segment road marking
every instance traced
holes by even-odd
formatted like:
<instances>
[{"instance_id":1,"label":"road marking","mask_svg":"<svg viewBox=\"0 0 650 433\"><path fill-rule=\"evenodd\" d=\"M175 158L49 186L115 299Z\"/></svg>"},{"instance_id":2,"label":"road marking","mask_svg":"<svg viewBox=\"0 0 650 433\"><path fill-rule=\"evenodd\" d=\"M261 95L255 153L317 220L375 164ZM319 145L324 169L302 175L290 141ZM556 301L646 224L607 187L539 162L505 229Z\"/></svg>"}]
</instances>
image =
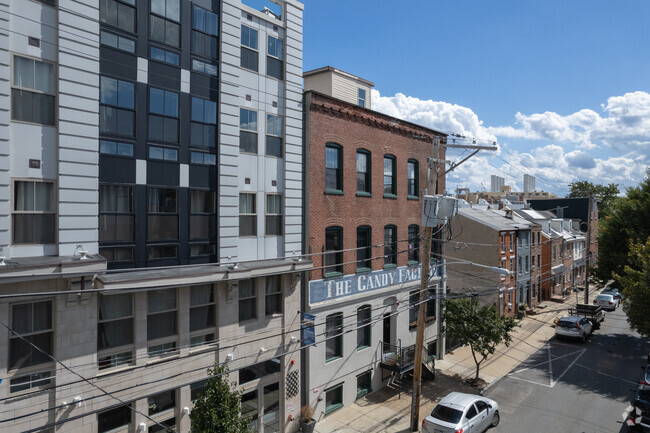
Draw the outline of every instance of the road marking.
<instances>
[{"instance_id":1,"label":"road marking","mask_svg":"<svg viewBox=\"0 0 650 433\"><path fill-rule=\"evenodd\" d=\"M550 343L547 344L548 354L548 360L516 371L506 375L514 379L550 388L553 388L561 379L566 373L579 359L588 349L584 348L561 356L553 356L552 351L552 347ZM536 381L515 376L515 375L534 368L541 366L546 364L548 365L548 370L549 384L541 383ZM569 364L555 380L553 377L553 369L552 367L553 361L575 356ZM573 347L573 346L564 345L564 346Z\"/></svg>"},{"instance_id":2,"label":"road marking","mask_svg":"<svg viewBox=\"0 0 650 433\"><path fill-rule=\"evenodd\" d=\"M553 381L552 360L551 349L550 343L548 343L547 345L548 353L548 357L549 371L550 387L552 388L554 386Z\"/></svg>"},{"instance_id":3,"label":"road marking","mask_svg":"<svg viewBox=\"0 0 650 433\"><path fill-rule=\"evenodd\" d=\"M554 383L553 381L551 387L554 387L555 385L563 376L577 361L587 350L588 349L583 349L581 353L574 359L560 375Z\"/></svg>"}]
</instances>

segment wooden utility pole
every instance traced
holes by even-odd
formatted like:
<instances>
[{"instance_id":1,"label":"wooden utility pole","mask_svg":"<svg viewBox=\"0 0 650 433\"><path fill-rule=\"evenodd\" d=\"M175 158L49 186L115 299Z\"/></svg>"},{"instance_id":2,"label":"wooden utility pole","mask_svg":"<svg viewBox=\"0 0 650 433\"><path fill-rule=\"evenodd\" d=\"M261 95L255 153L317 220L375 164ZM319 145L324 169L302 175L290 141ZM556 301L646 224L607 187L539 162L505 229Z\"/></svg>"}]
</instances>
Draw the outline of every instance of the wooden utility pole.
<instances>
[{"instance_id":1,"label":"wooden utility pole","mask_svg":"<svg viewBox=\"0 0 650 433\"><path fill-rule=\"evenodd\" d=\"M591 251L591 228L592 212L593 192L590 192L588 206L588 212L586 250L586 255L585 286L584 303L589 305L589 274Z\"/></svg>"}]
</instances>

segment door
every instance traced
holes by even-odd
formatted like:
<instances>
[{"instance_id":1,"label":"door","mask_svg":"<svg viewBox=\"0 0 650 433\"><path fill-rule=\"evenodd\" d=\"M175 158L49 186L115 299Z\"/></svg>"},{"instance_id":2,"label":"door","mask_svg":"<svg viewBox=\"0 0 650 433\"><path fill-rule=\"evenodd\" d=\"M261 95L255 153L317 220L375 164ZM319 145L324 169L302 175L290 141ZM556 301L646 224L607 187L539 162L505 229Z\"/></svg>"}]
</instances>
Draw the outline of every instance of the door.
<instances>
[{"instance_id":1,"label":"door","mask_svg":"<svg viewBox=\"0 0 650 433\"><path fill-rule=\"evenodd\" d=\"M385 345L388 344L392 345L391 334L391 314L385 312L383 322L383 337L382 341L387 344L383 344L383 349L384 353L390 352L393 350Z\"/></svg>"},{"instance_id":2,"label":"door","mask_svg":"<svg viewBox=\"0 0 650 433\"><path fill-rule=\"evenodd\" d=\"M488 404L483 400L479 400L475 403L478 413L477 419L474 427L477 432L481 432L485 431L488 427L491 421L491 414L489 410Z\"/></svg>"}]
</instances>

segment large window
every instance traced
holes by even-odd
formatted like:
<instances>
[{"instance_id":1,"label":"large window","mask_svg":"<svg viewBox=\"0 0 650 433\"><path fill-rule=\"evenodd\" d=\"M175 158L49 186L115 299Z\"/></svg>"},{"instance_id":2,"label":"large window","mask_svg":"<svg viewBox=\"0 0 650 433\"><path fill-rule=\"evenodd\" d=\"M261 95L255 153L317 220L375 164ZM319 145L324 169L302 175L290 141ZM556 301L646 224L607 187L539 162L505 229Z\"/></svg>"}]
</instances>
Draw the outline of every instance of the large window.
<instances>
[{"instance_id":1,"label":"large window","mask_svg":"<svg viewBox=\"0 0 650 433\"><path fill-rule=\"evenodd\" d=\"M133 208L133 186L109 185L102 184L99 188L99 242L103 243L110 242L134 242L134 224L135 218Z\"/></svg>"},{"instance_id":2,"label":"large window","mask_svg":"<svg viewBox=\"0 0 650 433\"><path fill-rule=\"evenodd\" d=\"M98 327L97 334L98 368L103 369L132 363L133 358L134 327L132 294L98 295Z\"/></svg>"},{"instance_id":3,"label":"large window","mask_svg":"<svg viewBox=\"0 0 650 433\"><path fill-rule=\"evenodd\" d=\"M342 407L343 405L343 384L339 384L326 390L325 393L325 413L328 414Z\"/></svg>"},{"instance_id":4,"label":"large window","mask_svg":"<svg viewBox=\"0 0 650 433\"><path fill-rule=\"evenodd\" d=\"M256 202L256 194L252 193L239 193L239 236L257 236L257 225Z\"/></svg>"},{"instance_id":5,"label":"large window","mask_svg":"<svg viewBox=\"0 0 650 433\"><path fill-rule=\"evenodd\" d=\"M180 55L177 53L151 45L150 48L150 58L156 60L174 65L179 67L180 61Z\"/></svg>"},{"instance_id":6,"label":"large window","mask_svg":"<svg viewBox=\"0 0 650 433\"><path fill-rule=\"evenodd\" d=\"M258 31L242 24L241 29L241 67L257 72L258 72L259 68L258 38Z\"/></svg>"},{"instance_id":7,"label":"large window","mask_svg":"<svg viewBox=\"0 0 650 433\"><path fill-rule=\"evenodd\" d=\"M266 315L281 314L282 312L283 297L282 290L282 275L277 275L275 276L271 276L266 278L265 307L265 311Z\"/></svg>"},{"instance_id":8,"label":"large window","mask_svg":"<svg viewBox=\"0 0 650 433\"><path fill-rule=\"evenodd\" d=\"M124 405L110 410L98 413L97 417L98 419L98 433L104 433L112 431L122 427L128 426L132 420L132 409L131 405Z\"/></svg>"},{"instance_id":9,"label":"large window","mask_svg":"<svg viewBox=\"0 0 650 433\"><path fill-rule=\"evenodd\" d=\"M267 75L281 80L283 79L283 41L279 39L272 36L268 36L267 63Z\"/></svg>"},{"instance_id":10,"label":"large window","mask_svg":"<svg viewBox=\"0 0 650 433\"><path fill-rule=\"evenodd\" d=\"M136 23L136 15L135 0L100 0L99 4L100 8L100 23L107 24L128 32L135 33Z\"/></svg>"},{"instance_id":11,"label":"large window","mask_svg":"<svg viewBox=\"0 0 650 433\"><path fill-rule=\"evenodd\" d=\"M419 252L420 244L419 225L408 225L408 262L419 262Z\"/></svg>"},{"instance_id":12,"label":"large window","mask_svg":"<svg viewBox=\"0 0 650 433\"><path fill-rule=\"evenodd\" d=\"M163 43L175 47L180 47L180 0L151 0L150 31L150 38L155 41Z\"/></svg>"},{"instance_id":13,"label":"large window","mask_svg":"<svg viewBox=\"0 0 650 433\"><path fill-rule=\"evenodd\" d=\"M148 415L150 416L154 415L173 409L176 405L176 390L169 390L148 397Z\"/></svg>"},{"instance_id":14,"label":"large window","mask_svg":"<svg viewBox=\"0 0 650 433\"><path fill-rule=\"evenodd\" d=\"M283 234L283 226L282 203L282 196L277 194L267 194L266 201L265 232L267 236L275 236Z\"/></svg>"},{"instance_id":15,"label":"large window","mask_svg":"<svg viewBox=\"0 0 650 433\"><path fill-rule=\"evenodd\" d=\"M102 76L100 79L100 102L99 111L100 133L126 136L133 137L135 134L135 96L135 87L133 83Z\"/></svg>"},{"instance_id":16,"label":"large window","mask_svg":"<svg viewBox=\"0 0 650 433\"><path fill-rule=\"evenodd\" d=\"M370 325L371 319L371 305L365 305L357 308L357 351L371 346L371 329Z\"/></svg>"},{"instance_id":17,"label":"large window","mask_svg":"<svg viewBox=\"0 0 650 433\"><path fill-rule=\"evenodd\" d=\"M409 159L407 163L407 192L408 196L415 197L419 196L419 190L418 173L419 175L418 160Z\"/></svg>"},{"instance_id":18,"label":"large window","mask_svg":"<svg viewBox=\"0 0 650 433\"><path fill-rule=\"evenodd\" d=\"M178 131L179 115L178 104L179 98L178 93L151 87L149 94L149 131L148 135L149 139L177 143L178 141Z\"/></svg>"},{"instance_id":19,"label":"large window","mask_svg":"<svg viewBox=\"0 0 650 433\"><path fill-rule=\"evenodd\" d=\"M170 289L154 290L147 292L148 298L147 332L148 346L148 351L150 356L158 355L176 350L177 344L177 293L176 288L168 288Z\"/></svg>"},{"instance_id":20,"label":"large window","mask_svg":"<svg viewBox=\"0 0 650 433\"><path fill-rule=\"evenodd\" d=\"M56 235L55 190L53 182L28 181L14 181L13 221L12 222L13 244L52 244L56 242Z\"/></svg>"},{"instance_id":21,"label":"large window","mask_svg":"<svg viewBox=\"0 0 650 433\"><path fill-rule=\"evenodd\" d=\"M266 131L266 155L268 156L283 157L282 134L282 117L270 114L267 114Z\"/></svg>"},{"instance_id":22,"label":"large window","mask_svg":"<svg viewBox=\"0 0 650 433\"><path fill-rule=\"evenodd\" d=\"M364 150L358 150L356 158L357 174L357 193L370 194L371 192L371 174L370 153Z\"/></svg>"},{"instance_id":23,"label":"large window","mask_svg":"<svg viewBox=\"0 0 650 433\"><path fill-rule=\"evenodd\" d=\"M326 171L325 188L327 192L341 192L343 188L342 159L342 148L336 144L330 143L326 145L326 152L325 156L326 160Z\"/></svg>"},{"instance_id":24,"label":"large window","mask_svg":"<svg viewBox=\"0 0 650 433\"><path fill-rule=\"evenodd\" d=\"M372 374L371 370L361 374L357 376L357 399L371 392L372 391L371 386L371 381Z\"/></svg>"},{"instance_id":25,"label":"large window","mask_svg":"<svg viewBox=\"0 0 650 433\"><path fill-rule=\"evenodd\" d=\"M216 76L218 75L218 66L198 59L192 58L192 71L199 72L207 75Z\"/></svg>"},{"instance_id":26,"label":"large window","mask_svg":"<svg viewBox=\"0 0 650 433\"><path fill-rule=\"evenodd\" d=\"M280 372L281 370L281 358L273 358L255 364L244 367L239 370L239 386Z\"/></svg>"},{"instance_id":27,"label":"large window","mask_svg":"<svg viewBox=\"0 0 650 433\"><path fill-rule=\"evenodd\" d=\"M369 226L359 226L357 229L357 270L369 270L372 268L372 264L371 227Z\"/></svg>"},{"instance_id":28,"label":"large window","mask_svg":"<svg viewBox=\"0 0 650 433\"><path fill-rule=\"evenodd\" d=\"M11 310L11 328L14 332L9 335L9 362L8 369L17 369L45 363L52 361L49 355L53 355L52 301L40 301L31 303L13 304ZM15 387L16 383L12 379L12 392L16 391ZM33 347L38 347L40 351Z\"/></svg>"},{"instance_id":29,"label":"large window","mask_svg":"<svg viewBox=\"0 0 650 433\"><path fill-rule=\"evenodd\" d=\"M191 116L191 138L190 143L192 146L215 147L216 137L217 104L213 101L192 97Z\"/></svg>"},{"instance_id":30,"label":"large window","mask_svg":"<svg viewBox=\"0 0 650 433\"><path fill-rule=\"evenodd\" d=\"M327 227L325 233L325 242L324 267L325 276L331 276L341 274L343 271L343 255L342 251L343 245L343 231L341 227Z\"/></svg>"},{"instance_id":31,"label":"large window","mask_svg":"<svg viewBox=\"0 0 650 433\"><path fill-rule=\"evenodd\" d=\"M251 279L239 281L239 322L250 320L257 318L257 298L255 280Z\"/></svg>"},{"instance_id":32,"label":"large window","mask_svg":"<svg viewBox=\"0 0 650 433\"><path fill-rule=\"evenodd\" d=\"M216 312L214 289L211 283L206 285L192 286L190 290L190 346L198 346L211 343L215 340Z\"/></svg>"},{"instance_id":33,"label":"large window","mask_svg":"<svg viewBox=\"0 0 650 433\"><path fill-rule=\"evenodd\" d=\"M190 240L207 240L216 238L216 192L203 190L190 190Z\"/></svg>"},{"instance_id":34,"label":"large window","mask_svg":"<svg viewBox=\"0 0 650 433\"><path fill-rule=\"evenodd\" d=\"M243 108L240 108L240 152L257 153L257 112Z\"/></svg>"},{"instance_id":35,"label":"large window","mask_svg":"<svg viewBox=\"0 0 650 433\"><path fill-rule=\"evenodd\" d=\"M54 64L15 55L13 59L13 75L11 95L11 119L16 120L51 125L55 125L55 95Z\"/></svg>"},{"instance_id":36,"label":"large window","mask_svg":"<svg viewBox=\"0 0 650 433\"><path fill-rule=\"evenodd\" d=\"M149 188L148 201L148 220L147 241L174 241L178 239L178 223L177 192L175 189L161 188Z\"/></svg>"},{"instance_id":37,"label":"large window","mask_svg":"<svg viewBox=\"0 0 650 433\"><path fill-rule=\"evenodd\" d=\"M395 225L389 225L384 228L384 265L397 265L397 229Z\"/></svg>"},{"instance_id":38,"label":"large window","mask_svg":"<svg viewBox=\"0 0 650 433\"><path fill-rule=\"evenodd\" d=\"M213 12L194 5L193 10L192 39L191 46L192 52L207 57L218 58L218 42L217 38L218 34L218 15Z\"/></svg>"},{"instance_id":39,"label":"large window","mask_svg":"<svg viewBox=\"0 0 650 433\"><path fill-rule=\"evenodd\" d=\"M326 317L326 327L325 331L326 345L326 362L343 357L343 313L335 313Z\"/></svg>"},{"instance_id":40,"label":"large window","mask_svg":"<svg viewBox=\"0 0 650 433\"><path fill-rule=\"evenodd\" d=\"M100 35L100 43L104 45L131 53L135 53L135 40L128 38L109 32L101 30Z\"/></svg>"},{"instance_id":41,"label":"large window","mask_svg":"<svg viewBox=\"0 0 650 433\"><path fill-rule=\"evenodd\" d=\"M384 195L394 196L397 194L396 181L396 160L394 156L390 155L384 155Z\"/></svg>"}]
</instances>

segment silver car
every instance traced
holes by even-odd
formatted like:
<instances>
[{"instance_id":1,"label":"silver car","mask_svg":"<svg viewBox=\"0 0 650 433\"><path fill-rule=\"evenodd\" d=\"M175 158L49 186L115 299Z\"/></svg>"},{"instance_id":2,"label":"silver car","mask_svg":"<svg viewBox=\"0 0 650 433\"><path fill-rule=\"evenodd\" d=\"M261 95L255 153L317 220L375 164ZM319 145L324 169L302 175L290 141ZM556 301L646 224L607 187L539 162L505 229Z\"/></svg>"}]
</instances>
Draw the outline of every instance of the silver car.
<instances>
[{"instance_id":1,"label":"silver car","mask_svg":"<svg viewBox=\"0 0 650 433\"><path fill-rule=\"evenodd\" d=\"M555 330L556 338L570 338L579 339L582 343L586 342L587 338L593 331L593 327L590 321L583 317L575 316L563 316L556 325Z\"/></svg>"},{"instance_id":2,"label":"silver car","mask_svg":"<svg viewBox=\"0 0 650 433\"><path fill-rule=\"evenodd\" d=\"M612 295L606 294L602 294L597 295L593 302L596 305L598 305L605 309L613 311L617 308L619 304L619 300Z\"/></svg>"},{"instance_id":3,"label":"silver car","mask_svg":"<svg viewBox=\"0 0 650 433\"><path fill-rule=\"evenodd\" d=\"M500 420L499 409L497 402L491 399L477 395L452 392L442 399L433 410L430 415L423 420L422 427L422 433L454 433L461 431L464 433L482 433L490 427L494 427L498 425Z\"/></svg>"}]
</instances>

